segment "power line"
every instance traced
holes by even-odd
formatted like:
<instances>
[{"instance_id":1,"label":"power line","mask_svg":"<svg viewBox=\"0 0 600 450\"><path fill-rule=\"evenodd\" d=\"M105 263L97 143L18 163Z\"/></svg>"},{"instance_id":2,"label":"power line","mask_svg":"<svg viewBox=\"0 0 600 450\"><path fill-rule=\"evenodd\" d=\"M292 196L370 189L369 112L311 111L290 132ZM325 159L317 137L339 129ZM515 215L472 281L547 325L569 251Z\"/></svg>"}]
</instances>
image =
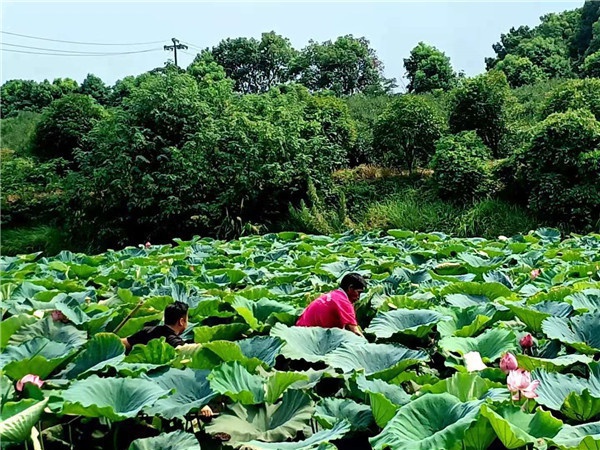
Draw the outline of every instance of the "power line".
<instances>
[{"instance_id":1,"label":"power line","mask_svg":"<svg viewBox=\"0 0 600 450\"><path fill-rule=\"evenodd\" d=\"M205 50L195 45L185 41L180 41L183 43L188 45L188 46L200 51L201 51Z\"/></svg>"},{"instance_id":2,"label":"power line","mask_svg":"<svg viewBox=\"0 0 600 450\"><path fill-rule=\"evenodd\" d=\"M80 54L72 53L57 53L43 52L20 50L15 50L0 48L1 52L9 52L21 54L32 54L39 55L58 56L81 57L107 56L132 55L130 54L153 52L160 51L160 49L147 50L134 52L124 52L102 53L94 54L92 53L88 54L84 53Z\"/></svg>"},{"instance_id":3,"label":"power line","mask_svg":"<svg viewBox=\"0 0 600 450\"><path fill-rule=\"evenodd\" d=\"M138 43L105 43L89 42L73 41L54 39L34 36L16 33L9 32L0 30L1 33L10 35L15 36L46 41L65 43L80 45L87 45L110 46L123 46L146 45L159 44L164 42L166 40L148 42Z\"/></svg>"},{"instance_id":4,"label":"power line","mask_svg":"<svg viewBox=\"0 0 600 450\"><path fill-rule=\"evenodd\" d=\"M88 55L99 55L122 54L142 53L146 52L159 50L161 49L150 49L142 50L127 52L92 52L80 51L66 50L51 48L28 46L9 43L2 43L1 46L6 46L36 50L69 54Z\"/></svg>"},{"instance_id":5,"label":"power line","mask_svg":"<svg viewBox=\"0 0 600 450\"><path fill-rule=\"evenodd\" d=\"M187 45L182 44L181 45L179 40L175 38L172 38L173 45L164 45L164 50L167 51L173 51L174 53L174 60L175 66L178 66L177 52L178 48L180 50L184 50L189 49Z\"/></svg>"}]
</instances>

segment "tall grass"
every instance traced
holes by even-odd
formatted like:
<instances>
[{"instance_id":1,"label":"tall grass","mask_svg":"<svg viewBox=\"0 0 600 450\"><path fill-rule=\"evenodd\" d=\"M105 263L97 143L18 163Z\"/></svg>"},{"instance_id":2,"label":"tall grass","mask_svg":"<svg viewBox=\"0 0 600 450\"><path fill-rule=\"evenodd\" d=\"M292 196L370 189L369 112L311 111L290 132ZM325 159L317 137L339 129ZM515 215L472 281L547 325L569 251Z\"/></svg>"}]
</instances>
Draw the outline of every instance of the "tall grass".
<instances>
[{"instance_id":1,"label":"tall grass","mask_svg":"<svg viewBox=\"0 0 600 450\"><path fill-rule=\"evenodd\" d=\"M13 256L19 254L31 253L41 251L47 256L52 256L67 248L67 237L63 231L55 227L44 225L3 230L0 232L0 254L3 256Z\"/></svg>"},{"instance_id":2,"label":"tall grass","mask_svg":"<svg viewBox=\"0 0 600 450\"><path fill-rule=\"evenodd\" d=\"M21 111L16 117L8 118L0 120L0 148L13 150L18 154L23 155L28 153L31 140L36 127L41 117L41 114L28 111Z\"/></svg>"}]
</instances>

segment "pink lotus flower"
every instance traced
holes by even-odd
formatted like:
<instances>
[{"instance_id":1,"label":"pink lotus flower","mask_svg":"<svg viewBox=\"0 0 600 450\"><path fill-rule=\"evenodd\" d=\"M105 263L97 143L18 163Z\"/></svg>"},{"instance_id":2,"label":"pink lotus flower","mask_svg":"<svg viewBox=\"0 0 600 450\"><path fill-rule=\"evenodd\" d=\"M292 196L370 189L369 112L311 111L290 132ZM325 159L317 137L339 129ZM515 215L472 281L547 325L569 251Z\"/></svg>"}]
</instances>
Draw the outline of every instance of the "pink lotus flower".
<instances>
[{"instance_id":1,"label":"pink lotus flower","mask_svg":"<svg viewBox=\"0 0 600 450\"><path fill-rule=\"evenodd\" d=\"M151 245L152 245L149 241L145 243L145 248L147 248L147 249L151 247Z\"/></svg>"},{"instance_id":2,"label":"pink lotus flower","mask_svg":"<svg viewBox=\"0 0 600 450\"><path fill-rule=\"evenodd\" d=\"M541 269L537 268L539 269L534 269L530 272L530 276L532 280L536 279L537 277L541 275Z\"/></svg>"},{"instance_id":3,"label":"pink lotus flower","mask_svg":"<svg viewBox=\"0 0 600 450\"><path fill-rule=\"evenodd\" d=\"M507 374L511 371L515 371L518 367L518 363L516 358L513 354L509 353L505 353L502 357L499 365L501 370Z\"/></svg>"},{"instance_id":4,"label":"pink lotus flower","mask_svg":"<svg viewBox=\"0 0 600 450\"><path fill-rule=\"evenodd\" d=\"M513 395L513 400L519 400L522 394L526 399L535 398L538 396L535 391L539 385L539 380L531 381L531 374L527 371L520 369L510 371L507 380L507 388Z\"/></svg>"},{"instance_id":5,"label":"pink lotus flower","mask_svg":"<svg viewBox=\"0 0 600 450\"><path fill-rule=\"evenodd\" d=\"M521 338L519 342L522 349L529 349L533 347L534 345L534 340L531 334L527 333L529 334L527 334Z\"/></svg>"},{"instance_id":6,"label":"pink lotus flower","mask_svg":"<svg viewBox=\"0 0 600 450\"><path fill-rule=\"evenodd\" d=\"M39 376L31 374L28 374L21 378L16 384L16 390L20 392L22 391L26 383L31 383L41 388L44 383L44 381L39 378Z\"/></svg>"}]
</instances>

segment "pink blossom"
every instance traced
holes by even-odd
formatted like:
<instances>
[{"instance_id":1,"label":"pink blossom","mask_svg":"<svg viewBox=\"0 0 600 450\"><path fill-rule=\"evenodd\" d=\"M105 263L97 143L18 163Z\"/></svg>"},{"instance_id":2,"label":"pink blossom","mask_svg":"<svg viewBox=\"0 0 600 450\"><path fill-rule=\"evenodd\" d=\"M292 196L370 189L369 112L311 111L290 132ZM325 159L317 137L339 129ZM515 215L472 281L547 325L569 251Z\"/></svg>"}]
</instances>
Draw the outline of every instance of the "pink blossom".
<instances>
[{"instance_id":1,"label":"pink blossom","mask_svg":"<svg viewBox=\"0 0 600 450\"><path fill-rule=\"evenodd\" d=\"M529 334L527 334L521 338L519 342L521 347L524 349L529 349L534 346L534 340L531 334L527 333Z\"/></svg>"},{"instance_id":2,"label":"pink blossom","mask_svg":"<svg viewBox=\"0 0 600 450\"><path fill-rule=\"evenodd\" d=\"M530 272L530 276L532 280L536 279L537 277L541 275L541 269L537 268L538 269L534 269Z\"/></svg>"},{"instance_id":3,"label":"pink blossom","mask_svg":"<svg viewBox=\"0 0 600 450\"><path fill-rule=\"evenodd\" d=\"M505 353L502 357L499 365L501 370L507 374L511 371L515 371L518 367L518 363L516 358L513 354L509 353Z\"/></svg>"},{"instance_id":4,"label":"pink blossom","mask_svg":"<svg viewBox=\"0 0 600 450\"><path fill-rule=\"evenodd\" d=\"M16 384L16 390L18 391L22 391L26 383L31 383L41 388L44 383L44 381L39 378L39 376L31 374L28 374L21 378Z\"/></svg>"},{"instance_id":5,"label":"pink blossom","mask_svg":"<svg viewBox=\"0 0 600 450\"><path fill-rule=\"evenodd\" d=\"M149 241L145 243L145 248L147 248L147 249L151 247L151 245L152 245Z\"/></svg>"},{"instance_id":6,"label":"pink blossom","mask_svg":"<svg viewBox=\"0 0 600 450\"><path fill-rule=\"evenodd\" d=\"M539 396L538 395L535 391L539 385L540 384L539 380L533 380L527 388L521 391L523 395L524 396L529 399L535 398Z\"/></svg>"},{"instance_id":7,"label":"pink blossom","mask_svg":"<svg viewBox=\"0 0 600 450\"><path fill-rule=\"evenodd\" d=\"M539 385L539 380L531 381L531 374L527 371L520 369L510 371L507 380L507 388L513 395L513 400L519 400L521 395L528 399L537 397L537 393L535 391Z\"/></svg>"}]
</instances>

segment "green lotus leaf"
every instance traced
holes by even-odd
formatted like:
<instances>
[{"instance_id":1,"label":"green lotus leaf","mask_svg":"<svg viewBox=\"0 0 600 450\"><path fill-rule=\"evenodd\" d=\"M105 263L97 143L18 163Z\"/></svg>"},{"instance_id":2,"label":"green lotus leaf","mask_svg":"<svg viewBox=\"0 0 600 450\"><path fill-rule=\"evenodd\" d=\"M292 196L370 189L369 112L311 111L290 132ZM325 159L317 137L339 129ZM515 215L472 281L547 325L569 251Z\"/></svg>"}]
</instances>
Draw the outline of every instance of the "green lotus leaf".
<instances>
[{"instance_id":1,"label":"green lotus leaf","mask_svg":"<svg viewBox=\"0 0 600 450\"><path fill-rule=\"evenodd\" d=\"M595 422L574 426L567 424L565 424L552 440L552 443L557 446L560 450L600 450L600 422Z\"/></svg>"},{"instance_id":2,"label":"green lotus leaf","mask_svg":"<svg viewBox=\"0 0 600 450\"><path fill-rule=\"evenodd\" d=\"M395 404L382 393L369 392L368 394L372 415L376 423L380 428L384 428L397 413L399 406Z\"/></svg>"},{"instance_id":3,"label":"green lotus leaf","mask_svg":"<svg viewBox=\"0 0 600 450\"><path fill-rule=\"evenodd\" d=\"M322 427L330 429L334 427L340 420L345 420L349 422L353 431L359 431L366 430L374 421L370 406L360 404L350 399L330 398L323 398L316 406L314 417Z\"/></svg>"},{"instance_id":4,"label":"green lotus leaf","mask_svg":"<svg viewBox=\"0 0 600 450\"><path fill-rule=\"evenodd\" d=\"M583 291L577 292L572 294L565 298L565 300L569 301L575 310L582 312L596 313L600 311L600 289L584 289Z\"/></svg>"},{"instance_id":5,"label":"green lotus leaf","mask_svg":"<svg viewBox=\"0 0 600 450\"><path fill-rule=\"evenodd\" d=\"M462 403L456 397L449 394L427 394L400 408L397 413L389 422L380 434L369 439L374 450L388 449L401 450L455 450L462 449L462 441L467 430L476 419L481 403L477 402Z\"/></svg>"},{"instance_id":6,"label":"green lotus leaf","mask_svg":"<svg viewBox=\"0 0 600 450\"><path fill-rule=\"evenodd\" d=\"M179 430L169 433L163 433L158 436L154 437L137 439L132 442L128 450L200 450L201 448L197 438L192 434Z\"/></svg>"},{"instance_id":7,"label":"green lotus leaf","mask_svg":"<svg viewBox=\"0 0 600 450\"><path fill-rule=\"evenodd\" d=\"M64 344L71 348L81 348L87 341L87 333L78 329L72 325L59 322L54 322L50 316L29 325L22 326L13 334L9 340L9 345L17 345L28 342L34 338L39 337Z\"/></svg>"},{"instance_id":8,"label":"green lotus leaf","mask_svg":"<svg viewBox=\"0 0 600 450\"><path fill-rule=\"evenodd\" d=\"M167 397L158 399L152 406L143 410L150 415L158 415L169 420L176 418L182 418L187 414L192 411L200 409L209 403L216 394L211 388L207 378L210 372L201 370L185 369L181 370L170 368L165 371L144 376L145 378L155 383L160 387L165 390L175 389L175 392Z\"/></svg>"},{"instance_id":9,"label":"green lotus leaf","mask_svg":"<svg viewBox=\"0 0 600 450\"><path fill-rule=\"evenodd\" d=\"M84 312L80 306L79 302L74 298L66 294L62 293L57 296L53 299L54 308L62 312L73 324L77 325L81 325L85 323L90 321L90 317Z\"/></svg>"},{"instance_id":10,"label":"green lotus leaf","mask_svg":"<svg viewBox=\"0 0 600 450\"><path fill-rule=\"evenodd\" d=\"M0 349L4 349L8 344L9 340L14 333L18 331L22 327L37 322L37 319L33 316L25 314L18 314L20 315L15 315L3 320L2 321L2 325L0 327Z\"/></svg>"},{"instance_id":11,"label":"green lotus leaf","mask_svg":"<svg viewBox=\"0 0 600 450\"><path fill-rule=\"evenodd\" d=\"M355 383L357 390L365 394L381 394L389 401L395 405L399 406L407 404L410 400L411 396L405 392L403 388L399 385L388 383L380 379L367 379L365 375L357 372L353 376L351 381ZM362 400L367 400L364 396Z\"/></svg>"},{"instance_id":12,"label":"green lotus leaf","mask_svg":"<svg viewBox=\"0 0 600 450\"><path fill-rule=\"evenodd\" d=\"M248 328L247 324L239 323L233 323L231 324L226 324L211 326L198 326L193 329L194 337L194 342L199 343L204 343L219 340L234 340L240 337Z\"/></svg>"},{"instance_id":13,"label":"green lotus leaf","mask_svg":"<svg viewBox=\"0 0 600 450\"><path fill-rule=\"evenodd\" d=\"M522 354L517 354L516 356L519 367L528 371L532 372L537 369L542 369L548 372L562 372L574 365L579 364L587 364L592 362L592 358L586 355L572 354L563 355L552 358L544 358L534 357Z\"/></svg>"},{"instance_id":14,"label":"green lotus leaf","mask_svg":"<svg viewBox=\"0 0 600 450\"><path fill-rule=\"evenodd\" d=\"M481 414L488 419L498 437L504 446L509 449L514 449L522 447L529 444L534 444L539 445L539 439L552 439L559 431L563 425L562 421L554 418L550 412L538 409L535 414L528 414L523 411L517 406L507 405L499 407L495 411L487 405L481 406Z\"/></svg>"},{"instance_id":15,"label":"green lotus leaf","mask_svg":"<svg viewBox=\"0 0 600 450\"><path fill-rule=\"evenodd\" d=\"M398 333L414 336L421 338L426 336L444 316L434 311L426 310L419 310L400 309L392 311L378 314L372 321L370 325L365 331L374 334L378 338L389 338Z\"/></svg>"},{"instance_id":16,"label":"green lotus leaf","mask_svg":"<svg viewBox=\"0 0 600 450\"><path fill-rule=\"evenodd\" d=\"M40 378L45 379L71 357L76 350L68 345L62 343L51 341L45 338L37 337L23 344L7 347L0 356L0 368L9 376L13 379L19 379L28 374L34 374L39 376Z\"/></svg>"},{"instance_id":17,"label":"green lotus leaf","mask_svg":"<svg viewBox=\"0 0 600 450\"><path fill-rule=\"evenodd\" d=\"M506 306L532 331L538 333L542 331L542 322L549 317L567 317L573 312L573 308L569 303L547 301L539 303L526 305L510 304L509 302Z\"/></svg>"},{"instance_id":18,"label":"green lotus leaf","mask_svg":"<svg viewBox=\"0 0 600 450\"><path fill-rule=\"evenodd\" d=\"M444 287L439 293L450 305L463 308L489 303L499 298L516 299L512 291L502 284L494 282L490 283L466 282L457 282Z\"/></svg>"},{"instance_id":19,"label":"green lotus leaf","mask_svg":"<svg viewBox=\"0 0 600 450\"><path fill-rule=\"evenodd\" d=\"M453 307L449 308L439 307L438 311L449 318L449 320L443 320L437 324L437 329L441 336L471 337L475 335L498 320L497 310L492 304L483 304L464 308L459 308Z\"/></svg>"},{"instance_id":20,"label":"green lotus leaf","mask_svg":"<svg viewBox=\"0 0 600 450\"><path fill-rule=\"evenodd\" d=\"M474 351L479 352L481 356L491 362L497 360L503 353L513 351L517 349L517 340L515 334L511 331L504 329L490 329L476 337L468 337L464 338L452 336L446 337L440 340L438 344L441 349L447 353L455 352L463 356L467 353Z\"/></svg>"},{"instance_id":21,"label":"green lotus leaf","mask_svg":"<svg viewBox=\"0 0 600 450\"><path fill-rule=\"evenodd\" d=\"M364 344L365 340L349 331L336 328L329 329L317 327L288 327L277 323L271 330L271 335L279 338L285 342L285 344L282 349L282 354L286 357L292 359L303 359L310 362L318 362L323 361L324 357L345 343L352 345L357 345Z\"/></svg>"},{"instance_id":22,"label":"green lotus leaf","mask_svg":"<svg viewBox=\"0 0 600 450\"><path fill-rule=\"evenodd\" d=\"M433 385L423 386L421 390L424 393L430 392L435 394L448 393L453 395L463 402L487 398L491 398L495 400L506 400L510 399L509 392L505 389L498 389L504 387L502 383L497 383L481 377L475 373L464 373L456 372L449 378L440 381Z\"/></svg>"},{"instance_id":23,"label":"green lotus leaf","mask_svg":"<svg viewBox=\"0 0 600 450\"><path fill-rule=\"evenodd\" d=\"M178 355L177 364L185 365L190 368L197 369L212 369L224 362L233 361L237 361L249 370L253 372L257 367L262 365L267 366L264 362L257 358L249 358L245 356L237 342L221 341L216 341L203 344L200 346L194 345L178 347L176 351Z\"/></svg>"},{"instance_id":24,"label":"green lotus leaf","mask_svg":"<svg viewBox=\"0 0 600 450\"><path fill-rule=\"evenodd\" d=\"M537 402L553 410L560 411L569 418L580 421L589 420L597 416L600 412L600 367L596 362L590 365L590 379L580 378L573 375L568 375L546 372L542 370L537 370L532 373L532 378L541 381L537 391L538 395Z\"/></svg>"},{"instance_id":25,"label":"green lotus leaf","mask_svg":"<svg viewBox=\"0 0 600 450\"><path fill-rule=\"evenodd\" d=\"M538 237L543 241L546 241L550 243L555 243L560 241L561 234L559 230L554 228L549 228L543 227L545 228L540 228L534 231L534 235Z\"/></svg>"},{"instance_id":26,"label":"green lotus leaf","mask_svg":"<svg viewBox=\"0 0 600 450\"><path fill-rule=\"evenodd\" d=\"M551 339L556 339L574 348L578 351L585 354L595 354L600 352L600 333L597 332L600 327L600 314L586 314L566 319L568 318L548 317L542 324L542 328L547 337Z\"/></svg>"},{"instance_id":27,"label":"green lotus leaf","mask_svg":"<svg viewBox=\"0 0 600 450\"><path fill-rule=\"evenodd\" d=\"M161 388L154 382L142 379L120 378L100 378L94 375L82 380L74 381L68 389L62 391L60 395L64 402L62 409L62 414L80 415L88 417L103 417L115 421L120 421L134 417L145 407L151 407L158 399L167 395L169 391Z\"/></svg>"},{"instance_id":28,"label":"green lotus leaf","mask_svg":"<svg viewBox=\"0 0 600 450\"><path fill-rule=\"evenodd\" d=\"M240 447L240 450L328 450L335 450L337 447L326 445L331 441L342 439L350 430L350 425L346 420L341 420L337 422L333 428L320 431L314 434L310 437L302 441L294 442L285 442L269 443L257 441L251 441Z\"/></svg>"},{"instance_id":29,"label":"green lotus leaf","mask_svg":"<svg viewBox=\"0 0 600 450\"><path fill-rule=\"evenodd\" d=\"M310 384L309 376L300 372L276 372L269 374L266 384L266 392L265 401L269 403L275 403L284 392L285 391L292 386L298 387Z\"/></svg>"},{"instance_id":30,"label":"green lotus leaf","mask_svg":"<svg viewBox=\"0 0 600 450\"><path fill-rule=\"evenodd\" d=\"M595 396L591 395L589 389L584 389L581 393L575 392L569 393L565 399L560 410L567 417L580 422L585 422L595 418L600 414L600 398Z\"/></svg>"},{"instance_id":31,"label":"green lotus leaf","mask_svg":"<svg viewBox=\"0 0 600 450\"><path fill-rule=\"evenodd\" d=\"M17 444L22 443L29 439L32 429L37 423L49 399L39 401L32 399L25 399L18 402L7 402L2 405L2 409L0 415L0 440L4 446L7 444Z\"/></svg>"},{"instance_id":32,"label":"green lotus leaf","mask_svg":"<svg viewBox=\"0 0 600 450\"><path fill-rule=\"evenodd\" d=\"M246 322L252 330L263 331L268 321L274 314L282 313L296 315L296 308L287 304L266 298L262 298L256 301L250 300L244 297L237 295L234 299L232 306L235 310Z\"/></svg>"},{"instance_id":33,"label":"green lotus leaf","mask_svg":"<svg viewBox=\"0 0 600 450\"><path fill-rule=\"evenodd\" d=\"M268 404L256 405L244 405L237 403L232 405L229 412L218 417L205 428L210 435L221 432L229 434L232 441L241 443L256 440L270 442L279 442L295 438L298 432L308 433L310 429L308 425L314 410L310 398L301 391L289 390L285 392L281 402L275 405Z\"/></svg>"},{"instance_id":34,"label":"green lotus leaf","mask_svg":"<svg viewBox=\"0 0 600 450\"><path fill-rule=\"evenodd\" d=\"M476 421L472 423L465 433L463 442L465 450L487 450L496 438L496 435L489 421L480 414Z\"/></svg>"},{"instance_id":35,"label":"green lotus leaf","mask_svg":"<svg viewBox=\"0 0 600 450\"><path fill-rule=\"evenodd\" d=\"M420 362L428 360L428 356L424 352L412 350L399 345L385 344L365 344L363 340L362 345L344 344L336 349L326 356L325 361L333 367L340 369L345 373L361 369L364 369L366 376L372 378L378 378L389 381L407 368Z\"/></svg>"},{"instance_id":36,"label":"green lotus leaf","mask_svg":"<svg viewBox=\"0 0 600 450\"><path fill-rule=\"evenodd\" d=\"M175 359L176 355L175 349L171 345L167 344L165 338L162 337L158 339L153 339L145 345L139 344L134 345L129 355L125 357L124 362L129 363L140 363L157 365L157 366L170 364Z\"/></svg>"},{"instance_id":37,"label":"green lotus leaf","mask_svg":"<svg viewBox=\"0 0 600 450\"><path fill-rule=\"evenodd\" d=\"M243 354L248 358L256 358L262 361L266 364L271 367L275 365L276 357L280 354L283 343L280 339L269 336L256 336L254 337L245 339L237 342Z\"/></svg>"},{"instance_id":38,"label":"green lotus leaf","mask_svg":"<svg viewBox=\"0 0 600 450\"><path fill-rule=\"evenodd\" d=\"M460 253L457 258L465 262L470 273L478 274L487 272L500 267L505 258L500 257L488 258L484 258L473 254L467 253Z\"/></svg>"},{"instance_id":39,"label":"green lotus leaf","mask_svg":"<svg viewBox=\"0 0 600 450\"><path fill-rule=\"evenodd\" d=\"M81 374L103 362L119 356L125 354L125 349L119 338L114 333L98 333L89 341L85 349L74 358L74 359L60 375L65 378L76 378Z\"/></svg>"},{"instance_id":40,"label":"green lotus leaf","mask_svg":"<svg viewBox=\"0 0 600 450\"><path fill-rule=\"evenodd\" d=\"M259 375L252 374L237 361L224 363L212 370L208 378L211 388L215 391L230 398L235 402L238 402L244 405L250 405L264 402L265 392L263 378Z\"/></svg>"}]
</instances>

